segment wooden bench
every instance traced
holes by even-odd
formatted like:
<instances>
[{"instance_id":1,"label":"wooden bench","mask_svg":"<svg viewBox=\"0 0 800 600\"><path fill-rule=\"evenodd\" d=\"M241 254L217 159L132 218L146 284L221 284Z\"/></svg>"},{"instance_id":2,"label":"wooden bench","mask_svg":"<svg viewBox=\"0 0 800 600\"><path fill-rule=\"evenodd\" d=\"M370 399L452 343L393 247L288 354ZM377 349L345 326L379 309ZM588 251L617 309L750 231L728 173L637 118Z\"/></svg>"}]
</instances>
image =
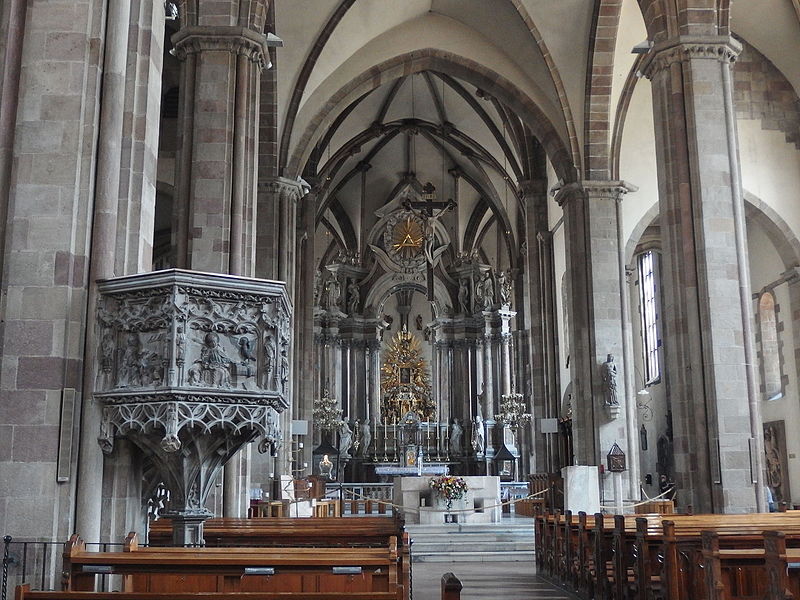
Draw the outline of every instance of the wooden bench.
<instances>
[{"instance_id":1,"label":"wooden bench","mask_svg":"<svg viewBox=\"0 0 800 600\"><path fill-rule=\"evenodd\" d=\"M232 596L237 600L393 600L396 596L391 592L240 592L233 595L229 593L217 593L199 592L189 593L183 592L157 593L145 592L93 592L71 591L31 591L28 584L16 586L15 600L231 600ZM450 595L446 600L458 600L459 596Z\"/></svg>"},{"instance_id":2,"label":"wooden bench","mask_svg":"<svg viewBox=\"0 0 800 600\"><path fill-rule=\"evenodd\" d=\"M562 515L558 512L537 517L535 521L537 565L541 572L577 591L582 597L620 600L662 597L672 600L688 598L699 600L706 598L703 569L702 531L707 530L717 531L724 550L763 545L763 530L780 529L788 533L789 545L800 545L800 516L790 513L731 515L618 515L612 520L601 515L590 516L579 514L577 520L569 513Z\"/></svg>"},{"instance_id":3,"label":"wooden bench","mask_svg":"<svg viewBox=\"0 0 800 600\"><path fill-rule=\"evenodd\" d=\"M357 546L386 546L391 535L397 537L403 549L407 546L404 542L404 522L400 516L390 517L359 517L336 519L280 518L276 517L243 519L226 518L208 519L204 525L204 535L206 546ZM172 543L172 522L168 519L161 519L150 524L149 540L150 546L166 546Z\"/></svg>"},{"instance_id":4,"label":"wooden bench","mask_svg":"<svg viewBox=\"0 0 800 600\"><path fill-rule=\"evenodd\" d=\"M403 573L396 536L390 537L388 547L353 547L235 548L138 548L135 535L129 536L124 552L87 552L81 539L75 534L64 548L63 589L67 591L92 591L95 587L95 574L121 575L125 592L173 593L180 592L236 593L245 592L388 592L396 600L406 600L408 589L403 583Z\"/></svg>"}]
</instances>

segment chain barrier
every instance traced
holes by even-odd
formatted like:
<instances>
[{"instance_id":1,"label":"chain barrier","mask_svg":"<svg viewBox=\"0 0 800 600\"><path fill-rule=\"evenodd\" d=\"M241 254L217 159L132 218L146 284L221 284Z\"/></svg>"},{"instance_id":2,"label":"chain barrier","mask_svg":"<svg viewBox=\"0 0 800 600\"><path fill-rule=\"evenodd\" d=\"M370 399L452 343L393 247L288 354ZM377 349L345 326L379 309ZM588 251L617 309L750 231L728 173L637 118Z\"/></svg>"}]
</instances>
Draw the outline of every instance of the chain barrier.
<instances>
[{"instance_id":1,"label":"chain barrier","mask_svg":"<svg viewBox=\"0 0 800 600\"><path fill-rule=\"evenodd\" d=\"M624 504L622 506L614 505L603 505L603 510L613 510L615 513L620 514L627 508L633 508L658 500L674 491L672 487L658 495L653 497L648 497L642 488L641 492L645 495L646 499L636 503Z\"/></svg>"},{"instance_id":2,"label":"chain barrier","mask_svg":"<svg viewBox=\"0 0 800 600\"><path fill-rule=\"evenodd\" d=\"M370 500L374 502L378 502L398 510L418 513L421 512L419 507L408 507L383 500L378 500L350 490L344 490L344 492L352 495L354 500ZM526 500L533 499L550 491L548 490L541 491L521 498L518 498L489 506L485 506L480 510L484 511L488 509L496 508L517 503ZM471 509L464 509L448 510L447 513L472 513L478 511L473 508Z\"/></svg>"}]
</instances>

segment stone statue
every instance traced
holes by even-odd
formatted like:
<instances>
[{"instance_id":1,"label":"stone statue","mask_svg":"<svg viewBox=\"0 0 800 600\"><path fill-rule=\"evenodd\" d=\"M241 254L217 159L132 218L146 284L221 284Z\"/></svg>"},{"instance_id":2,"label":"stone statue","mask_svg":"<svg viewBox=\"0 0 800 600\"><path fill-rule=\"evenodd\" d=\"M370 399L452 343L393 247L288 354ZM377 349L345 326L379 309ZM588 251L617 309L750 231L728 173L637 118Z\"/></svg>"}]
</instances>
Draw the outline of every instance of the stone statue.
<instances>
[{"instance_id":1,"label":"stone statue","mask_svg":"<svg viewBox=\"0 0 800 600\"><path fill-rule=\"evenodd\" d=\"M510 307L512 292L511 277L504 271L500 271L498 275L498 285L500 297L500 305L506 307Z\"/></svg>"},{"instance_id":2,"label":"stone statue","mask_svg":"<svg viewBox=\"0 0 800 600\"><path fill-rule=\"evenodd\" d=\"M483 306L483 310L490 310L494 304L495 298L494 282L490 271L486 271L481 285Z\"/></svg>"},{"instance_id":3,"label":"stone statue","mask_svg":"<svg viewBox=\"0 0 800 600\"><path fill-rule=\"evenodd\" d=\"M423 329L423 322L422 315L418 314L416 317L415 322L416 328L419 332Z\"/></svg>"},{"instance_id":4,"label":"stone statue","mask_svg":"<svg viewBox=\"0 0 800 600\"><path fill-rule=\"evenodd\" d=\"M287 346L284 346L281 351L280 364L280 375L281 389L284 394L286 393L288 384L289 376L289 367L288 350Z\"/></svg>"},{"instance_id":5,"label":"stone statue","mask_svg":"<svg viewBox=\"0 0 800 600\"><path fill-rule=\"evenodd\" d=\"M463 429L460 424L458 419L454 417L450 433L450 453L455 456L460 455L461 453L461 446L463 433Z\"/></svg>"},{"instance_id":6,"label":"stone statue","mask_svg":"<svg viewBox=\"0 0 800 600\"><path fill-rule=\"evenodd\" d=\"M480 404L477 406L477 412L472 424L472 438L471 443L474 454L481 454L484 450L484 422L482 417Z\"/></svg>"},{"instance_id":7,"label":"stone statue","mask_svg":"<svg viewBox=\"0 0 800 600\"><path fill-rule=\"evenodd\" d=\"M370 426L370 422L366 419L361 425L361 456L367 456L368 450L372 440L372 430Z\"/></svg>"},{"instance_id":8,"label":"stone statue","mask_svg":"<svg viewBox=\"0 0 800 600\"><path fill-rule=\"evenodd\" d=\"M460 281L458 295L458 299L461 309L464 314L470 314L469 299L469 292L468 279L462 278Z\"/></svg>"},{"instance_id":9,"label":"stone statue","mask_svg":"<svg viewBox=\"0 0 800 600\"><path fill-rule=\"evenodd\" d=\"M617 369L614 362L614 358L612 354L608 354L606 361L601 366L601 378L604 396L604 403L608 406L615 406L619 405L617 394Z\"/></svg>"},{"instance_id":10,"label":"stone statue","mask_svg":"<svg viewBox=\"0 0 800 600\"><path fill-rule=\"evenodd\" d=\"M355 280L351 280L351 282L348 286L347 290L349 299L348 302L348 313L351 315L357 314L359 309L360 301L360 289L358 285Z\"/></svg>"},{"instance_id":11,"label":"stone statue","mask_svg":"<svg viewBox=\"0 0 800 600\"><path fill-rule=\"evenodd\" d=\"M266 389L272 389L275 365L276 349L271 335L266 335L264 341L264 378L265 376L263 387Z\"/></svg>"},{"instance_id":12,"label":"stone statue","mask_svg":"<svg viewBox=\"0 0 800 600\"><path fill-rule=\"evenodd\" d=\"M314 274L313 287L313 305L318 306L320 302L321 298L322 290L322 277L321 273L318 269Z\"/></svg>"},{"instance_id":13,"label":"stone statue","mask_svg":"<svg viewBox=\"0 0 800 600\"><path fill-rule=\"evenodd\" d=\"M326 297L325 308L329 310L338 310L340 306L341 286L337 278L333 276L326 285Z\"/></svg>"},{"instance_id":14,"label":"stone statue","mask_svg":"<svg viewBox=\"0 0 800 600\"><path fill-rule=\"evenodd\" d=\"M340 458L350 458L351 456L349 452L353 442L353 433L347 421L343 421L340 426L340 433L339 454Z\"/></svg>"}]
</instances>

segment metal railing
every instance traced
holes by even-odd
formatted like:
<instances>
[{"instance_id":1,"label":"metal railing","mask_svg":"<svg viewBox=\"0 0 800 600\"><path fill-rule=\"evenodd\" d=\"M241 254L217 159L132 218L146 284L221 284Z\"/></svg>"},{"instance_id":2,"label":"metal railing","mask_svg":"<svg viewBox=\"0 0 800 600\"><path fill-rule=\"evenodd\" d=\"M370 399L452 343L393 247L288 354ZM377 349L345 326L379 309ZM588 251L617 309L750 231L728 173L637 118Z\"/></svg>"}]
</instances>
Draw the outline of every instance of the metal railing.
<instances>
[{"instance_id":1,"label":"metal railing","mask_svg":"<svg viewBox=\"0 0 800 600\"><path fill-rule=\"evenodd\" d=\"M60 589L64 541L42 540L15 540L10 536L4 536L3 545L2 581L0 583L0 600L9 600L9 590L23 583L29 583L34 590L51 590ZM123 543L96 542L86 544L88 550L106 551L122 549ZM97 591L109 591L111 580L109 575L100 575Z\"/></svg>"}]
</instances>

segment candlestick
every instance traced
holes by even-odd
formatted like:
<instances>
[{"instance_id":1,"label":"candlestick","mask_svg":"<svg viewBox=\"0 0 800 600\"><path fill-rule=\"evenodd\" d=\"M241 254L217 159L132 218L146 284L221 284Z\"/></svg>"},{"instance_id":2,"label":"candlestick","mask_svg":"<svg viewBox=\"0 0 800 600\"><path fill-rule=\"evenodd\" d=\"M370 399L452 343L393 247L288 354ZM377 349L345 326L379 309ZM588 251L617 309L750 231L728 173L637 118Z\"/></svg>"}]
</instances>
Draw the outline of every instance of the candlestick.
<instances>
[{"instance_id":1,"label":"candlestick","mask_svg":"<svg viewBox=\"0 0 800 600\"><path fill-rule=\"evenodd\" d=\"M394 449L393 458L394 462L398 462L398 451L397 428L397 419L396 414L393 418L393 439L394 437L393 443Z\"/></svg>"},{"instance_id":2,"label":"candlestick","mask_svg":"<svg viewBox=\"0 0 800 600\"><path fill-rule=\"evenodd\" d=\"M388 442L388 417L384 417L384 459L383 457L384 462L388 462L387 448Z\"/></svg>"},{"instance_id":3,"label":"candlestick","mask_svg":"<svg viewBox=\"0 0 800 600\"><path fill-rule=\"evenodd\" d=\"M426 420L426 440L425 449L427 450L428 454L428 460L430 460L430 455L431 457L430 450L430 420L429 416Z\"/></svg>"}]
</instances>

